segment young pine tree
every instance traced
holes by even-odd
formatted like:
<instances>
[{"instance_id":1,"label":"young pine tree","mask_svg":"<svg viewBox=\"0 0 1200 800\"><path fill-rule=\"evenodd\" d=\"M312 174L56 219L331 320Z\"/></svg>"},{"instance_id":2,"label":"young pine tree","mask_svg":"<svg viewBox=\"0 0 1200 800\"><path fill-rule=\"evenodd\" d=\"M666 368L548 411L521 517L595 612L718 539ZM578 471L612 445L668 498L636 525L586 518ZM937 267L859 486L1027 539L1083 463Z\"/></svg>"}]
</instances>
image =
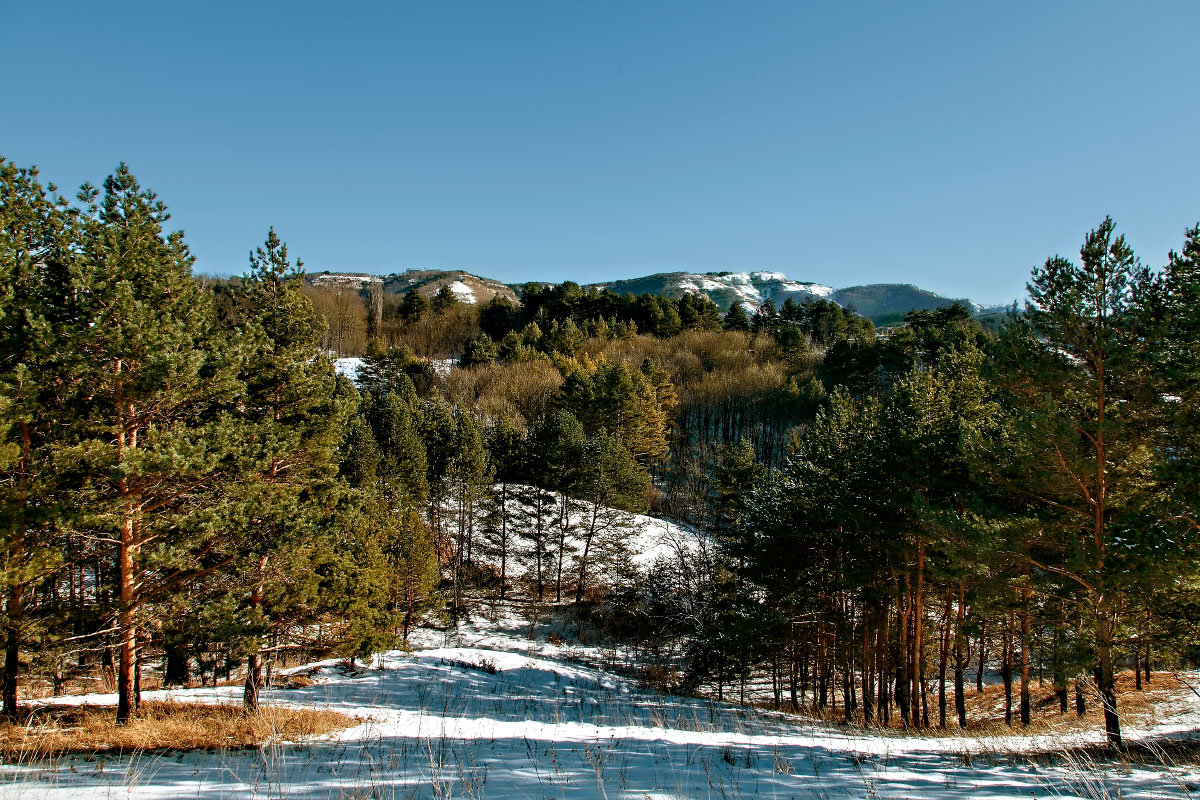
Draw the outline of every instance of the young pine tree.
<instances>
[{"instance_id":1,"label":"young pine tree","mask_svg":"<svg viewBox=\"0 0 1200 800\"><path fill-rule=\"evenodd\" d=\"M249 586L249 615L252 626L271 616L271 609L263 607L267 581L275 582L271 596L286 590L289 576L269 569L273 555L296 544L322 516L322 495L330 492L337 469L336 451L347 408L334 400L335 378L331 362L319 352L323 331L308 299L300 292L303 276L301 261L290 263L286 246L271 228L264 245L250 255L251 271L242 284L247 328L254 344L241 370L245 388L241 417L251 428L251 447L245 454L249 460L245 493L247 526L242 543L243 566ZM244 704L255 709L263 682L263 664L258 640L254 640L248 655Z\"/></svg>"}]
</instances>

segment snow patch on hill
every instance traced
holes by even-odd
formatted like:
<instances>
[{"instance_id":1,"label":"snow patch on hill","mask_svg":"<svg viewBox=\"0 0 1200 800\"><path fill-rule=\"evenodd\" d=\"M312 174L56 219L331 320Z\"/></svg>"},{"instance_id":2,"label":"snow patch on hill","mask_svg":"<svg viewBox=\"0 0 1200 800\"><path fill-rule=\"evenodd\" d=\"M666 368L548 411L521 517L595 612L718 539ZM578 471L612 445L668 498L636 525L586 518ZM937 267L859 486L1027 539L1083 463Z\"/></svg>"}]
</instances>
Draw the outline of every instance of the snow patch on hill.
<instances>
[{"instance_id":1,"label":"snow patch on hill","mask_svg":"<svg viewBox=\"0 0 1200 800\"><path fill-rule=\"evenodd\" d=\"M458 279L448 284L450 290L460 302L471 304L475 304L477 300L474 290Z\"/></svg>"}]
</instances>

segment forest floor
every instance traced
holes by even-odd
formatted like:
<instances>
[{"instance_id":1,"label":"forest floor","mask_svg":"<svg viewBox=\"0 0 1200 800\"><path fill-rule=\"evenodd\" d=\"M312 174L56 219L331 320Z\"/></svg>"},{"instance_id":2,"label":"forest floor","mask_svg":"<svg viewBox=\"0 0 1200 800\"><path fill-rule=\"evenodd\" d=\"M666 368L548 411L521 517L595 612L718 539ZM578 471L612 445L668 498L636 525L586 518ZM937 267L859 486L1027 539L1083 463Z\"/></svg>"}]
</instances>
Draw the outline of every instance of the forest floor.
<instances>
[{"instance_id":1,"label":"forest floor","mask_svg":"<svg viewBox=\"0 0 1200 800\"><path fill-rule=\"evenodd\" d=\"M747 706L661 694L600 665L613 655L572 642L549 622L533 625L516 613L481 613L450 631L423 630L414 635L412 652L392 651L355 670L335 660L288 671L309 678L263 694L271 706L334 711L360 720L352 727L289 744L276 738L261 747L108 755L67 755L0 766L0 797L39 798L417 798L971 798L975 800L1024 797L1133 798L1200 797L1200 766L1190 743L1200 727L1200 699L1184 685L1160 680L1153 714L1134 713L1126 723L1133 755L1116 759L1101 752L1102 731L1095 725L1075 723L1072 729L926 736L842 726ZM199 703L237 702L240 689L231 686L146 693L148 700ZM44 701L57 707L113 704L112 695L84 695ZM1190 673L1179 678L1194 685L1199 679Z\"/></svg>"}]
</instances>

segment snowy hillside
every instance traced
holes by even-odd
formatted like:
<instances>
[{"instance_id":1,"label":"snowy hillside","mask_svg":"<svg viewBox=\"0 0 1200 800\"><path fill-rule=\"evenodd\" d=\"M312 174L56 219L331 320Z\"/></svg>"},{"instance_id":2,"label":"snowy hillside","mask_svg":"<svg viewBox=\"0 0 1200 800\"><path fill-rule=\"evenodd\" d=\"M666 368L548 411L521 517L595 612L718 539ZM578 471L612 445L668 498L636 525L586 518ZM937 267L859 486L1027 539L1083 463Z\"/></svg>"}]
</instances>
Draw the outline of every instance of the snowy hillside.
<instances>
[{"instance_id":1,"label":"snowy hillside","mask_svg":"<svg viewBox=\"0 0 1200 800\"><path fill-rule=\"evenodd\" d=\"M369 275L358 273L323 272L310 274L307 279L310 284L317 287L335 288L342 287L361 290L374 283L380 284L385 294L403 294L413 289L428 297L433 297L443 286L448 287L458 301L469 304L481 304L499 296L516 303L517 297L513 289L501 282L459 270L432 270L410 269L402 272L385 275Z\"/></svg>"},{"instance_id":2,"label":"snowy hillside","mask_svg":"<svg viewBox=\"0 0 1200 800\"><path fill-rule=\"evenodd\" d=\"M630 292L634 294L656 293L676 298L688 293L706 294L725 311L732 302L740 302L749 310L755 310L769 299L779 307L788 297L798 302L808 298L829 298L835 290L831 287L813 283L795 281L780 272L758 271L754 272L688 273L665 273L638 278L594 285L598 288L606 288L618 293Z\"/></svg>"}]
</instances>

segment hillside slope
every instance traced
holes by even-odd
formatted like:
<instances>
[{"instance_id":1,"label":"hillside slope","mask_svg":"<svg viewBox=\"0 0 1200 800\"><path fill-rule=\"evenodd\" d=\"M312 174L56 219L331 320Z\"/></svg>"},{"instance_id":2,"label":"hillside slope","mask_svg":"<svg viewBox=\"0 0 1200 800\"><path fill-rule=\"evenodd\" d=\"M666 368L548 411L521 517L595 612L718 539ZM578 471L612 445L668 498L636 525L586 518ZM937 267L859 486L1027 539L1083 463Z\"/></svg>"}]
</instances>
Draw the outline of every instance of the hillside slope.
<instances>
[{"instance_id":1,"label":"hillside slope","mask_svg":"<svg viewBox=\"0 0 1200 800\"><path fill-rule=\"evenodd\" d=\"M818 283L795 281L779 271L694 273L686 272L659 273L635 278L590 284L584 288L605 289L621 294L658 294L677 299L688 293L706 294L725 312L733 302L739 302L752 313L769 300L779 307L789 298L799 303L807 299L824 298L855 310L879 324L894 324L910 310L931 309L959 302L978 313L983 308L968 299L945 297L910 284L886 283L855 286L839 289ZM309 275L309 282L315 286L345 286L360 290L375 282L381 283L384 292L400 294L414 288L430 297L443 286L449 286L459 299L468 303L485 303L497 295L515 302L526 283L509 285L463 271L408 270L382 277L358 273L323 272Z\"/></svg>"},{"instance_id":2,"label":"hillside slope","mask_svg":"<svg viewBox=\"0 0 1200 800\"><path fill-rule=\"evenodd\" d=\"M779 306L789 297L798 302L808 298L828 297L834 292L833 288L819 284L795 281L778 272L758 271L750 272L690 273L686 272L661 273L638 278L591 284L596 288L606 288L619 294L660 294L677 299L687 293L701 293L710 297L724 312L735 300L751 310L755 310L769 299Z\"/></svg>"},{"instance_id":3,"label":"hillside slope","mask_svg":"<svg viewBox=\"0 0 1200 800\"><path fill-rule=\"evenodd\" d=\"M363 289L373 283L379 283L386 294L402 294L414 288L430 298L444 286L449 286L459 301L471 304L485 303L498 295L516 303L518 297L512 288L498 281L459 270L409 270L401 273L395 273L383 276L376 276L363 273L346 273L328 272L314 273L307 276L308 282L314 286L344 286L356 289Z\"/></svg>"}]
</instances>

